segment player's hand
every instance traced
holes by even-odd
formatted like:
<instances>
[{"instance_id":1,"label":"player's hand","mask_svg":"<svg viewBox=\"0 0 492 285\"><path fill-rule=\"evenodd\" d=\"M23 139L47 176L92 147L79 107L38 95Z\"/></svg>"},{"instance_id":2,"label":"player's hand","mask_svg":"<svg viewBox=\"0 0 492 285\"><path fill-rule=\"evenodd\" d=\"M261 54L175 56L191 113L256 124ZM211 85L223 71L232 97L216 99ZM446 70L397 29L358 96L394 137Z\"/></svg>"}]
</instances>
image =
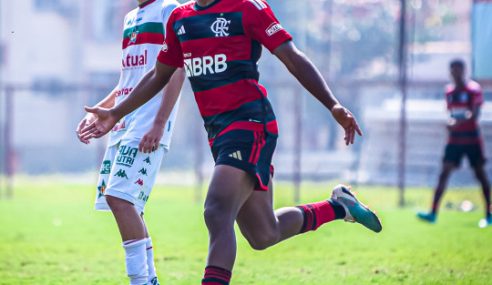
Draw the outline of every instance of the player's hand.
<instances>
[{"instance_id":1,"label":"player's hand","mask_svg":"<svg viewBox=\"0 0 492 285\"><path fill-rule=\"evenodd\" d=\"M149 153L154 151L159 147L161 138L162 138L164 131L162 126L158 126L154 125L143 137L139 144L139 151L146 153Z\"/></svg>"},{"instance_id":2,"label":"player's hand","mask_svg":"<svg viewBox=\"0 0 492 285\"><path fill-rule=\"evenodd\" d=\"M82 129L83 129L87 126L93 123L97 118L94 114L90 113L88 113L80 122L77 127L76 132L77 136L79 140L80 141L85 144L89 144L90 142L91 141L87 139L83 139L81 135L82 135Z\"/></svg>"},{"instance_id":3,"label":"player's hand","mask_svg":"<svg viewBox=\"0 0 492 285\"><path fill-rule=\"evenodd\" d=\"M84 140L89 140L93 138L99 138L103 136L109 132L120 119L112 114L111 109L109 109L98 107L85 107L86 112L93 114L96 118L96 120L82 129L81 132L81 138Z\"/></svg>"},{"instance_id":4,"label":"player's hand","mask_svg":"<svg viewBox=\"0 0 492 285\"><path fill-rule=\"evenodd\" d=\"M450 119L449 119L447 123L447 127L448 131L452 131L467 121L466 119L464 120L459 120L452 118Z\"/></svg>"},{"instance_id":5,"label":"player's hand","mask_svg":"<svg viewBox=\"0 0 492 285\"><path fill-rule=\"evenodd\" d=\"M362 132L355 118L351 112L340 104L336 104L331 110L332 115L338 123L340 125L344 128L345 132L345 136L344 138L346 145L353 144L355 139L355 133L362 137Z\"/></svg>"}]
</instances>

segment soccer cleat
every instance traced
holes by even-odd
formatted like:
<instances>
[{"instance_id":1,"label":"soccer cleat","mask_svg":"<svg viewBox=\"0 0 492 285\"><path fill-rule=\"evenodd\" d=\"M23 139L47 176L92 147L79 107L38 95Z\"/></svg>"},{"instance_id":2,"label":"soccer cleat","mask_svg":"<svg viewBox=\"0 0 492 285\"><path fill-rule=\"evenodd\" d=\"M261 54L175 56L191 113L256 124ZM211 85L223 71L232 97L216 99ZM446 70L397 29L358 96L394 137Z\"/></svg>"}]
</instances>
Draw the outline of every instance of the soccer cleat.
<instances>
[{"instance_id":1,"label":"soccer cleat","mask_svg":"<svg viewBox=\"0 0 492 285\"><path fill-rule=\"evenodd\" d=\"M382 228L381 222L375 213L357 199L351 192L347 186L339 184L333 190L331 199L336 202L340 204L344 209L346 213L344 220L348 222L359 223L369 229L375 232L380 232Z\"/></svg>"},{"instance_id":2,"label":"soccer cleat","mask_svg":"<svg viewBox=\"0 0 492 285\"><path fill-rule=\"evenodd\" d=\"M160 285L160 283L158 281L157 277L153 277L155 278L152 278L148 284L151 285Z\"/></svg>"},{"instance_id":3,"label":"soccer cleat","mask_svg":"<svg viewBox=\"0 0 492 285\"><path fill-rule=\"evenodd\" d=\"M418 212L417 214L417 218L423 221L433 224L436 222L436 218L437 218L436 214L423 212Z\"/></svg>"},{"instance_id":4,"label":"soccer cleat","mask_svg":"<svg viewBox=\"0 0 492 285\"><path fill-rule=\"evenodd\" d=\"M478 225L480 229L481 228L486 228L490 226L492 226L492 217L488 217L490 218L485 218L480 220Z\"/></svg>"}]
</instances>

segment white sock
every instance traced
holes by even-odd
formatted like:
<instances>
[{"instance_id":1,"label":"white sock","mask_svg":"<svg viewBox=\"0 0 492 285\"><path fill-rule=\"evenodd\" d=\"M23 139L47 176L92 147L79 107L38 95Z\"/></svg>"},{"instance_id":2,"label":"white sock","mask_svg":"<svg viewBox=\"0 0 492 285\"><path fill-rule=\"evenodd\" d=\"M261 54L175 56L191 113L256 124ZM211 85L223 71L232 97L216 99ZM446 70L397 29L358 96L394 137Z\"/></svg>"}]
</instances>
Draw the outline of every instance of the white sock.
<instances>
[{"instance_id":1,"label":"white sock","mask_svg":"<svg viewBox=\"0 0 492 285\"><path fill-rule=\"evenodd\" d=\"M146 245L147 239L142 239L140 240L136 240L126 241L122 244L126 254L126 268L128 276L130 279L130 285L145 285L148 280L148 271L147 260Z\"/></svg>"},{"instance_id":2,"label":"white sock","mask_svg":"<svg viewBox=\"0 0 492 285\"><path fill-rule=\"evenodd\" d=\"M150 281L155 277L157 276L154 262L154 254L152 242L152 240L149 236L149 238L147 238L146 246L147 258L148 272L149 278L148 280Z\"/></svg>"}]
</instances>

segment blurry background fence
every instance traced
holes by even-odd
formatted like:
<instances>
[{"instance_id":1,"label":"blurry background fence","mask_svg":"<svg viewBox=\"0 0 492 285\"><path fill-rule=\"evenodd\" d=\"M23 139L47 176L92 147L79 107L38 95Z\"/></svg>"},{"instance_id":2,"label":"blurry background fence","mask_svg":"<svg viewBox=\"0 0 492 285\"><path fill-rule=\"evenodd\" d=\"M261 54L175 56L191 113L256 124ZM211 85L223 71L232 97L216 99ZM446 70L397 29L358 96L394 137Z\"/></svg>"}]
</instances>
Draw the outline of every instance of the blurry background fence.
<instances>
[{"instance_id":1,"label":"blurry background fence","mask_svg":"<svg viewBox=\"0 0 492 285\"><path fill-rule=\"evenodd\" d=\"M296 42L315 62L341 101L357 115L366 135L351 148L343 146L343 135L326 110L302 90L282 65L266 51L260 63L261 83L267 87L280 123L280 139L275 157L276 179L291 181L335 180L354 183L397 185L400 105L401 93L398 86L398 24L401 18L399 1L359 0L317 0L313 1L269 0L283 24L294 36ZM96 176L83 176L84 173L96 173L105 144L102 140L86 146L78 142L74 133L76 125L83 116L83 106L94 104L112 90L118 79L121 29L124 14L135 6L135 1L91 0L82 1L54 0L0 1L0 157L2 173L40 175L61 173L92 179ZM443 88L448 79L448 61L457 57L463 58L471 66L472 40L471 29L472 1L407 0L406 35L408 85L406 179L407 184L433 186L437 177L446 137L446 118ZM171 151L163 165L165 173L166 182L185 183L204 180L209 176L213 164L200 118L187 82L184 89ZM486 153L492 154L492 105L485 103L481 123L485 137ZM473 180L470 170L465 168L452 178L453 185L471 184ZM483 81L488 103L492 98L492 83ZM490 165L487 172L492 175ZM2 194L6 186L2 183Z\"/></svg>"}]
</instances>

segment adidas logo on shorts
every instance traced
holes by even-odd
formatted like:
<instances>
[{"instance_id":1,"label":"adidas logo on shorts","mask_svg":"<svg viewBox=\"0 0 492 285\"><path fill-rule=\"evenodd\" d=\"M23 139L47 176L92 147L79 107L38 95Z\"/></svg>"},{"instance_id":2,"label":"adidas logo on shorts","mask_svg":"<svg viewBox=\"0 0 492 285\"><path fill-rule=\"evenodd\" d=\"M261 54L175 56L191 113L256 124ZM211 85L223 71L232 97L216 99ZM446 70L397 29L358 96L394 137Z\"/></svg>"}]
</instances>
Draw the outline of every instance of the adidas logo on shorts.
<instances>
[{"instance_id":1,"label":"adidas logo on shorts","mask_svg":"<svg viewBox=\"0 0 492 285\"><path fill-rule=\"evenodd\" d=\"M240 151L236 151L234 152L230 154L229 153L229 157L237 159L242 161L242 159L243 161L242 156Z\"/></svg>"}]
</instances>

